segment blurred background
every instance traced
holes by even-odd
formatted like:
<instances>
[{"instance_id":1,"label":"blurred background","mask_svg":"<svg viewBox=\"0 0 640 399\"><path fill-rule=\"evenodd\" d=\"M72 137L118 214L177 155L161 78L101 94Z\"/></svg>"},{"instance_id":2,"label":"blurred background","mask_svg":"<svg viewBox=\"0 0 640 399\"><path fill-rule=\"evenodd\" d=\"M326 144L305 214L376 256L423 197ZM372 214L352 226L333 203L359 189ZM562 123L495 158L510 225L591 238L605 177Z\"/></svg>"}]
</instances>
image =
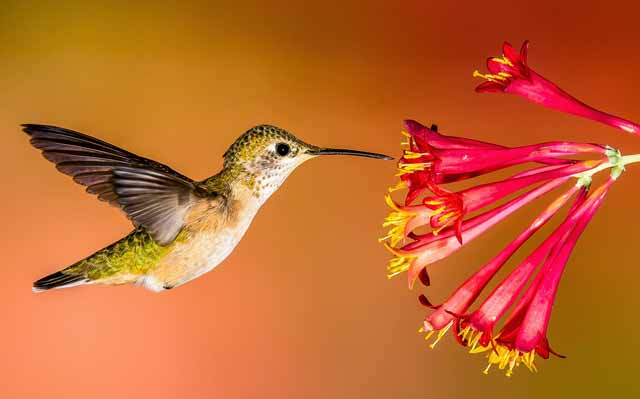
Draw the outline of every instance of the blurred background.
<instances>
[{"instance_id":1,"label":"blurred background","mask_svg":"<svg viewBox=\"0 0 640 399\"><path fill-rule=\"evenodd\" d=\"M636 334L638 326L637 266L639 171L632 166L616 185L578 245L561 284L549 331L551 345L568 358L540 361L537 375L520 368L510 380L498 371L484 377L485 358L466 354L449 335L432 351L417 332L425 311L416 300L423 291L436 303L505 244L533 217L535 206L524 209L451 258L431 266L432 288L408 290L404 276L387 281L384 269L389 256L377 241L387 209L382 196L396 181L394 163L357 158L320 158L298 169L264 207L234 253L214 271L178 289L156 295L139 287L84 287L33 295L30 283L105 246L130 231L129 221L117 210L97 201L46 162L18 129L20 123L48 123L82 131L168 165L198 180L219 170L223 151L236 137L255 124L275 123L314 144L399 154L401 122L405 117L438 124L444 133L515 145L558 139L606 143L621 148L624 153L640 152L640 140L608 127L539 107L511 95L476 95L473 69L483 68L486 57L500 54L501 42L531 40L530 65L586 102L630 119L640 119L637 1L542 1L492 5L475 2L260 2L37 2L4 1L0 11L0 127L2 142L2 289L0 293L0 398L80 397L227 398L405 398L428 397L522 398L545 397L629 397L639 394Z\"/></svg>"}]
</instances>

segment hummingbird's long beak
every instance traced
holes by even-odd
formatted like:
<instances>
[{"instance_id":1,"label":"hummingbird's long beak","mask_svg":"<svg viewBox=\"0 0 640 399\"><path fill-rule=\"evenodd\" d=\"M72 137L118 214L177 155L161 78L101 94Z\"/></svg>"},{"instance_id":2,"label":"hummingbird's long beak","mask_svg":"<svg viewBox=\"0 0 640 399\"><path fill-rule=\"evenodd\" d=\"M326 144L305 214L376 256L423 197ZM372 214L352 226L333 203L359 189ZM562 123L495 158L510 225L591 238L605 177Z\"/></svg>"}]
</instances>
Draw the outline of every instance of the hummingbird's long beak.
<instances>
[{"instance_id":1,"label":"hummingbird's long beak","mask_svg":"<svg viewBox=\"0 0 640 399\"><path fill-rule=\"evenodd\" d=\"M385 160L392 160L395 158L382 154L353 150L344 149L326 148L317 148L306 151L312 155L345 155L358 156L378 159Z\"/></svg>"}]
</instances>

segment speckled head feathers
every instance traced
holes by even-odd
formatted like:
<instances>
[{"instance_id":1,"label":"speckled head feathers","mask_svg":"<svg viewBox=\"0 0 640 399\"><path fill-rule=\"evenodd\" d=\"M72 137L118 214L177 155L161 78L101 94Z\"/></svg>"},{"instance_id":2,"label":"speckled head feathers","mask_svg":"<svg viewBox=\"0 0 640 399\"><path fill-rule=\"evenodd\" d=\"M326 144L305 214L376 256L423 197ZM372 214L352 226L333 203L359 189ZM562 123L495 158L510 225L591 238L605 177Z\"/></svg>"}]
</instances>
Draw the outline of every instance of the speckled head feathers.
<instances>
[{"instance_id":1,"label":"speckled head feathers","mask_svg":"<svg viewBox=\"0 0 640 399\"><path fill-rule=\"evenodd\" d=\"M224 155L224 163L225 167L235 164L250 162L254 160L268 149L268 147L273 146L275 156L275 145L282 143L288 144L293 149L310 149L315 147L303 142L287 131L278 127L270 125L258 125L248 130L239 137L228 149Z\"/></svg>"}]
</instances>

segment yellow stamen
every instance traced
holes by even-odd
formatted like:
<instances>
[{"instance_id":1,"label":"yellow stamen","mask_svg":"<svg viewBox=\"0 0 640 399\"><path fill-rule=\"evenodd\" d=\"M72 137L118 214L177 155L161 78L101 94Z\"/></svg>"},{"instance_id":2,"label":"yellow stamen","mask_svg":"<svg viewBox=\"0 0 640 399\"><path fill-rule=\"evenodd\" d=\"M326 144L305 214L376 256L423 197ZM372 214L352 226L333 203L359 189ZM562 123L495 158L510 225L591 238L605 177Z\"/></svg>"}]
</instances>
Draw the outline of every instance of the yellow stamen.
<instances>
[{"instance_id":1,"label":"yellow stamen","mask_svg":"<svg viewBox=\"0 0 640 399\"><path fill-rule=\"evenodd\" d=\"M379 242L390 240L391 246L395 246L400 242L406 238L406 227L408 222L418 214L406 211L400 208L393 200L390 195L386 194L385 197L385 202L393 211L385 219L382 225L384 227L390 227L386 236L379 238Z\"/></svg>"},{"instance_id":2,"label":"yellow stamen","mask_svg":"<svg viewBox=\"0 0 640 399\"><path fill-rule=\"evenodd\" d=\"M469 352L471 353L475 350L482 335L483 334L476 334L468 343L468 345L470 348Z\"/></svg>"},{"instance_id":3,"label":"yellow stamen","mask_svg":"<svg viewBox=\"0 0 640 399\"><path fill-rule=\"evenodd\" d=\"M491 59L494 61L500 63L504 65L509 65L507 66L513 67L513 65L509 59L508 59L504 56L500 57L495 57Z\"/></svg>"},{"instance_id":4,"label":"yellow stamen","mask_svg":"<svg viewBox=\"0 0 640 399\"><path fill-rule=\"evenodd\" d=\"M388 234L388 235L378 238L378 242L381 243L391 238L391 235Z\"/></svg>"},{"instance_id":5,"label":"yellow stamen","mask_svg":"<svg viewBox=\"0 0 640 399\"><path fill-rule=\"evenodd\" d=\"M535 350L531 351L527 353L523 353L515 349L510 349L503 345L499 344L494 340L492 344L485 347L487 349L493 349L487 356L488 360L488 364L482 373L487 374L492 365L497 365L500 370L505 370L506 377L510 377L513 373L514 369L518 367L522 363L532 372L536 372L537 369L534 363L535 355ZM475 354L479 352L471 352Z\"/></svg>"},{"instance_id":6,"label":"yellow stamen","mask_svg":"<svg viewBox=\"0 0 640 399\"><path fill-rule=\"evenodd\" d=\"M443 205L443 206L440 207L433 211L432 215L434 216L439 214L443 212L446 208L447 207Z\"/></svg>"},{"instance_id":7,"label":"yellow stamen","mask_svg":"<svg viewBox=\"0 0 640 399\"><path fill-rule=\"evenodd\" d=\"M404 181L400 181L394 186L389 188L388 191L388 192L392 192L408 188L408 184Z\"/></svg>"},{"instance_id":8,"label":"yellow stamen","mask_svg":"<svg viewBox=\"0 0 640 399\"><path fill-rule=\"evenodd\" d=\"M486 351L491 349L491 347L487 345L488 346L484 346L480 345L481 346L476 346L470 349L469 353L474 354L486 352Z\"/></svg>"},{"instance_id":9,"label":"yellow stamen","mask_svg":"<svg viewBox=\"0 0 640 399\"><path fill-rule=\"evenodd\" d=\"M444 222L445 222L454 216L455 216L459 213L455 211L452 212L450 212L440 217L440 220Z\"/></svg>"},{"instance_id":10,"label":"yellow stamen","mask_svg":"<svg viewBox=\"0 0 640 399\"><path fill-rule=\"evenodd\" d=\"M429 340L437 331L437 335L435 339L429 346L433 350L437 344L442 338L446 334L453 324L453 321L450 322L445 326L439 330L434 330L432 326L426 320L424 325L428 325L427 329L430 330L426 334L424 338L425 340ZM420 328L419 332L424 332L426 328L422 327L424 328Z\"/></svg>"},{"instance_id":11,"label":"yellow stamen","mask_svg":"<svg viewBox=\"0 0 640 399\"><path fill-rule=\"evenodd\" d=\"M396 256L390 260L387 266L387 277L391 278L399 274L408 270L416 256L404 255L399 252L394 248L387 243L383 243L384 247L393 254Z\"/></svg>"},{"instance_id":12,"label":"yellow stamen","mask_svg":"<svg viewBox=\"0 0 640 399\"><path fill-rule=\"evenodd\" d=\"M471 329L471 327L469 326L467 326L458 333L458 336L462 337L462 340L466 341L466 338L469 333L470 333Z\"/></svg>"},{"instance_id":13,"label":"yellow stamen","mask_svg":"<svg viewBox=\"0 0 640 399\"><path fill-rule=\"evenodd\" d=\"M431 349L434 349L437 344L447 332L451 327L454 321L450 321L446 326L439 330L436 339L429 345ZM436 331L431 331L434 332Z\"/></svg>"},{"instance_id":14,"label":"yellow stamen","mask_svg":"<svg viewBox=\"0 0 640 399\"><path fill-rule=\"evenodd\" d=\"M395 211L398 212L403 212L410 213L402 210L401 210L393 200L390 195L386 194L384 199L386 204Z\"/></svg>"},{"instance_id":15,"label":"yellow stamen","mask_svg":"<svg viewBox=\"0 0 640 399\"><path fill-rule=\"evenodd\" d=\"M477 69L473 73L473 77L479 77L492 82L496 83L503 84L508 81L508 79L512 78L512 75L508 73L504 72L500 72L497 74L484 74L480 73Z\"/></svg>"},{"instance_id":16,"label":"yellow stamen","mask_svg":"<svg viewBox=\"0 0 640 399\"><path fill-rule=\"evenodd\" d=\"M416 152L409 150L405 150L403 156L404 159L417 159L424 156L428 156L430 154L425 152L421 153Z\"/></svg>"},{"instance_id":17,"label":"yellow stamen","mask_svg":"<svg viewBox=\"0 0 640 399\"><path fill-rule=\"evenodd\" d=\"M430 165L430 163L402 163L398 165L399 172L400 173L395 176L400 176L404 174L416 172L414 171L421 171L425 170L426 167Z\"/></svg>"}]
</instances>

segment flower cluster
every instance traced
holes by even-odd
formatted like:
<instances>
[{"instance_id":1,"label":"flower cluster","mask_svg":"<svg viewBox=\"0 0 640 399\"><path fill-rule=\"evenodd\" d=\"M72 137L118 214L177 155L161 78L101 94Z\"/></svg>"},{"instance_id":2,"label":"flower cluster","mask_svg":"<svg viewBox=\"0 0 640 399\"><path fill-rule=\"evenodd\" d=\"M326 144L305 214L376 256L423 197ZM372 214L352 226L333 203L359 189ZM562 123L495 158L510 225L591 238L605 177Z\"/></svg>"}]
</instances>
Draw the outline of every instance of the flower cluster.
<instances>
[{"instance_id":1,"label":"flower cluster","mask_svg":"<svg viewBox=\"0 0 640 399\"><path fill-rule=\"evenodd\" d=\"M517 147L507 147L471 139L444 135L433 125L429 127L408 119L405 123L406 148L398 164L399 183L388 191L408 189L403 203L396 203L388 193L385 200L393 210L383 224L390 229L381 240L393 256L387 267L389 278L406 271L410 289L417 279L429 286L427 269L431 264L449 256L524 206L539 198L556 192L556 196L538 216L510 243L466 280L440 305L435 306L423 295L419 296L422 304L431 309L421 328L427 339L435 335L433 346L451 329L458 342L467 347L471 353L486 353L489 364L485 372L494 364L510 376L516 366L523 364L532 371L537 369L534 360L536 355L546 359L552 351L547 338L547 328L561 275L580 236L602 203L611 186L629 163L640 162L640 155L623 156L616 150L605 145L569 142L549 142ZM526 62L527 42L518 55L508 43L504 45L502 57L489 59L488 66L491 74L479 75L488 80L476 90L519 94L537 103L602 122L633 133L640 133L638 125L594 109L580 102L529 68ZM562 210L567 209L553 231L480 302L479 296L517 250ZM457 191L451 189L448 184L471 179L520 164L520 172L500 180L482 183ZM592 184L592 176L603 171L608 171L608 176L600 185Z\"/></svg>"}]
</instances>

